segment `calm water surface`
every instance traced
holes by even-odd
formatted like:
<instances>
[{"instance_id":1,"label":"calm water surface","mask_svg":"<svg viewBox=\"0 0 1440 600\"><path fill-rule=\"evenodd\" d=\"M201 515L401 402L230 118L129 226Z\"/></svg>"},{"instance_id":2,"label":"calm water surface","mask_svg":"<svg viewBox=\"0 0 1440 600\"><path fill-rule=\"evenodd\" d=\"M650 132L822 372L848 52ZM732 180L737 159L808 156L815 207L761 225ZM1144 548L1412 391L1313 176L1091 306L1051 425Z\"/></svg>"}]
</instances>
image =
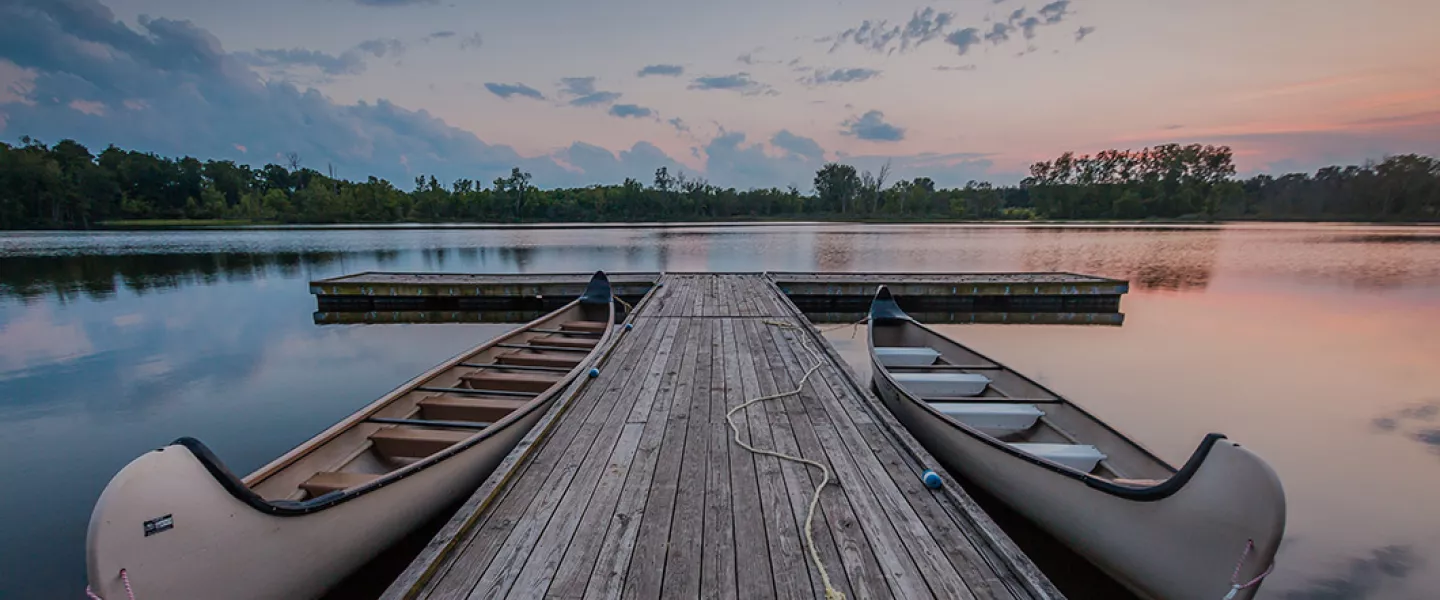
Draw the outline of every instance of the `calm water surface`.
<instances>
[{"instance_id":1,"label":"calm water surface","mask_svg":"<svg viewBox=\"0 0 1440 600\"><path fill-rule=\"evenodd\" d=\"M1262 596L1288 599L1433 598L1440 587L1440 300L1440 228L1259 225L1211 227L806 226L663 229L370 231L240 231L78 234L0 234L0 598L80 597L84 579L83 545L90 508L110 476L134 456L185 434L203 439L238 473L247 473L425 368L507 328L499 325L315 325L306 281L364 270L496 272L709 270L926 271L1066 270L1129 279L1124 326L944 326L940 329L1059 390L1174 463L1183 462L1206 432L1221 431L1261 453L1281 473L1290 503L1287 541ZM863 355L863 340L838 330L830 336L852 362Z\"/></svg>"}]
</instances>

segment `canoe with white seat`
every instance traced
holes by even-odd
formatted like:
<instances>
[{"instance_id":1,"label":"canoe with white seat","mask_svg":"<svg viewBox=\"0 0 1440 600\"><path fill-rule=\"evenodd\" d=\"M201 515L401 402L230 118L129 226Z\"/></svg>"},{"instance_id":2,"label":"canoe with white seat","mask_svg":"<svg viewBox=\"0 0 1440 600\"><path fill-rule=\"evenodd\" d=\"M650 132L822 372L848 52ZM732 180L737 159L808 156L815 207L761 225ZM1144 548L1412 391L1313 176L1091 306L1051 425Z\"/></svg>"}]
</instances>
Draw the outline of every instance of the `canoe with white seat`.
<instances>
[{"instance_id":1,"label":"canoe with white seat","mask_svg":"<svg viewBox=\"0 0 1440 600\"><path fill-rule=\"evenodd\" d=\"M1026 377L914 321L899 308L887 288L881 287L870 309L869 332L873 381L882 403L943 466L979 486L1064 543L1141 597L1154 599L1215 600L1232 591L1232 574L1245 583L1269 569L1283 536L1286 510L1283 488L1275 472L1255 454L1219 434L1208 434L1183 467L1176 469L1076 405ZM961 387L954 375L973 375L971 394L951 394ZM1238 590L1233 598L1249 600L1259 585Z\"/></svg>"},{"instance_id":2,"label":"canoe with white seat","mask_svg":"<svg viewBox=\"0 0 1440 600\"><path fill-rule=\"evenodd\" d=\"M87 575L91 590L103 598L127 598L127 584L119 575L124 569L135 598L314 598L480 485L569 385L583 373L615 333L611 285L603 272L597 272L580 298L497 339L480 344L418 376L248 476L238 479L200 442L186 437L134 460L113 478L95 505L86 541Z\"/></svg>"},{"instance_id":3,"label":"canoe with white seat","mask_svg":"<svg viewBox=\"0 0 1440 600\"><path fill-rule=\"evenodd\" d=\"M981 374L965 373L916 373L898 372L893 374L894 380L912 394L924 398L970 397L982 394L990 382L989 378Z\"/></svg>"}]
</instances>

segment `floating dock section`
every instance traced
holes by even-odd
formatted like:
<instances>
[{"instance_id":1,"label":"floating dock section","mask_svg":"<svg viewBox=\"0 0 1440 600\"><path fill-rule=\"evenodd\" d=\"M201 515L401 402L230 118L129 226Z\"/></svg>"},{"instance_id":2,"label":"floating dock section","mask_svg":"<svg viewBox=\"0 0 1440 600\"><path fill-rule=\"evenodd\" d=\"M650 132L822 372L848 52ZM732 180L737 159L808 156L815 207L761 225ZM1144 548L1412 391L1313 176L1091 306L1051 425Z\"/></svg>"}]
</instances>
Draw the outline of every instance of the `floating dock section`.
<instances>
[{"instance_id":1,"label":"floating dock section","mask_svg":"<svg viewBox=\"0 0 1440 600\"><path fill-rule=\"evenodd\" d=\"M887 285L911 314L1013 313L1018 318L988 316L943 319L947 322L1075 322L1072 318L1028 317L1036 313L1118 314L1121 296L1128 292L1128 282L1072 273L822 273L772 272L734 275L757 277L774 283L792 302L807 313L845 313L865 311L878 285ZM458 311L531 311L537 313L559 306L582 292L590 273L530 274L452 274L368 272L310 282L320 312L393 312L431 319ZM611 280L617 295L633 304L661 279L662 273L611 273ZM317 318L317 322L348 322L345 317ZM1114 319L1101 318L1087 320L1104 324Z\"/></svg>"},{"instance_id":2,"label":"floating dock section","mask_svg":"<svg viewBox=\"0 0 1440 600\"><path fill-rule=\"evenodd\" d=\"M725 413L750 399L787 392L806 380L800 394L759 403L734 415L741 438L756 446L821 462L833 471L813 520L813 544L834 588L850 598L1050 599L1062 595L955 483L933 491L922 484L921 473L938 465L860 383L834 350L771 278L760 274L664 274L627 318L628 328L597 358L598 377L579 380L468 500L385 594L385 598L823 598L825 589L805 536L807 509L821 470L747 451L733 441Z\"/></svg>"}]
</instances>

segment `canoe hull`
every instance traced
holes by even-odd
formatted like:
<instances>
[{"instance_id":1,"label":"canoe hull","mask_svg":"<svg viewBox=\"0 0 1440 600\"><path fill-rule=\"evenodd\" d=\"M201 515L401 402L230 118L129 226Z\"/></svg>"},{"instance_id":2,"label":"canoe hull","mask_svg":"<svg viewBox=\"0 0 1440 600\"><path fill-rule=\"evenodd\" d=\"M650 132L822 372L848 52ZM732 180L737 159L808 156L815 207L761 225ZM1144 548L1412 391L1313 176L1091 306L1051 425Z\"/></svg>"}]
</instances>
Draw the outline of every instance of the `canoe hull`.
<instances>
[{"instance_id":1,"label":"canoe hull","mask_svg":"<svg viewBox=\"0 0 1440 600\"><path fill-rule=\"evenodd\" d=\"M544 413L541 408L452 457L381 488L312 514L285 517L265 514L238 500L220 485L188 448L177 444L145 454L122 469L103 492L92 515L87 546L88 579L93 590L104 598L126 597L119 570L125 568L137 598L309 598L321 595L327 588L478 487ZM145 536L143 523L169 514L174 528Z\"/></svg>"},{"instance_id":2,"label":"canoe hull","mask_svg":"<svg viewBox=\"0 0 1440 600\"><path fill-rule=\"evenodd\" d=\"M1180 490L1164 498L1146 501L1124 498L1095 490L1083 480L1019 458L947 418L942 417L898 388L872 359L874 383L882 402L943 466L973 482L1063 542L1143 598L1214 600L1230 592L1230 578L1249 538L1256 544L1239 573L1245 582L1265 570L1281 542L1286 507L1278 477L1263 460L1238 445L1223 439L1216 442L1200 467ZM1239 591L1234 598L1245 600L1253 597L1259 585Z\"/></svg>"}]
</instances>

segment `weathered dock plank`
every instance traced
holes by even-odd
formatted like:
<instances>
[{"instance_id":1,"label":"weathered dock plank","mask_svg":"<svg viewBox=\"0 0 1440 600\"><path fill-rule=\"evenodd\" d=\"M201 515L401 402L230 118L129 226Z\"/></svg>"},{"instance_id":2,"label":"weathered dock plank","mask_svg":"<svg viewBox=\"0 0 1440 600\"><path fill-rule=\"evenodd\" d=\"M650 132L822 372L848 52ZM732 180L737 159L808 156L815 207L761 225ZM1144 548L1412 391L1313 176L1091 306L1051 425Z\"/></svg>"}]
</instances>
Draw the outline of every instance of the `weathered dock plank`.
<instances>
[{"instance_id":1,"label":"weathered dock plank","mask_svg":"<svg viewBox=\"0 0 1440 600\"><path fill-rule=\"evenodd\" d=\"M817 468L748 452L732 441L725 412L747 400L789 392L805 380L801 393L760 403L734 415L741 438L754 445L819 461L833 471L812 523L816 549L835 589L855 598L1058 598L1058 593L958 489L925 489L917 477L929 459L887 421L878 406L794 305L761 275L665 274L628 320L635 328L620 336L598 362L601 375L578 384L550 416L554 424L481 488L437 538L386 594L386 598L518 597L535 598L801 598L821 596L825 589L804 535L810 496L822 475Z\"/></svg>"}]
</instances>

